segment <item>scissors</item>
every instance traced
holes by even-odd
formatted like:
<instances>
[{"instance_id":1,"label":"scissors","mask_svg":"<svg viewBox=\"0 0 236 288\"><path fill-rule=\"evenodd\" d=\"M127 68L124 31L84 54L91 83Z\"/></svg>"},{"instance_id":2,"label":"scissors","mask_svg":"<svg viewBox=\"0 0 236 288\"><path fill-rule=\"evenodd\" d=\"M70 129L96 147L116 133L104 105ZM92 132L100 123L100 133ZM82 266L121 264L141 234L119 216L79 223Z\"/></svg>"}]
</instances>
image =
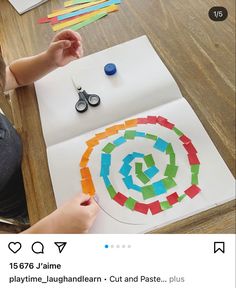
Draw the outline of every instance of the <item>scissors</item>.
<instances>
[{"instance_id":1,"label":"scissors","mask_svg":"<svg viewBox=\"0 0 236 288\"><path fill-rule=\"evenodd\" d=\"M76 85L75 81L72 77L72 81L75 88L79 96L79 99L75 106L76 111L80 113L87 111L89 105L93 107L95 107L99 105L100 103L100 98L98 95L94 94L89 94L80 86Z\"/></svg>"}]
</instances>

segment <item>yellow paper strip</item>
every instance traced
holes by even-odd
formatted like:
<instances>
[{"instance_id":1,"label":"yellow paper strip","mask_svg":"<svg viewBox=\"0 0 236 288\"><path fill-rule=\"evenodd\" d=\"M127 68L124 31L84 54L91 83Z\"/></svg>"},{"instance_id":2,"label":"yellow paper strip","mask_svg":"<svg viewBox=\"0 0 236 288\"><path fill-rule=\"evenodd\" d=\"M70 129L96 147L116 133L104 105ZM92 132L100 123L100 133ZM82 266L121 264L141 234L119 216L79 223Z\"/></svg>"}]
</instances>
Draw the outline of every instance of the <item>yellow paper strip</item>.
<instances>
[{"instance_id":1,"label":"yellow paper strip","mask_svg":"<svg viewBox=\"0 0 236 288\"><path fill-rule=\"evenodd\" d=\"M55 12L48 15L48 18L51 18L59 16L65 14L73 12L79 10L102 3L108 1L106 0L100 0L96 2L90 2L85 4L73 6L73 7L66 8Z\"/></svg>"},{"instance_id":2,"label":"yellow paper strip","mask_svg":"<svg viewBox=\"0 0 236 288\"><path fill-rule=\"evenodd\" d=\"M68 7L73 5L78 4L77 2L76 4L74 0L71 0L69 1L64 2L64 7ZM94 1L90 0L92 1L83 1L86 2L96 2L100 0L92 0ZM80 1L75 1L78 2ZM81 2L83 2L82 0Z\"/></svg>"},{"instance_id":3,"label":"yellow paper strip","mask_svg":"<svg viewBox=\"0 0 236 288\"><path fill-rule=\"evenodd\" d=\"M94 16L102 12L104 12L109 13L114 12L118 10L118 5L111 5L111 6L89 13L82 16L78 16L78 18L61 23L57 24L52 26L53 31L57 31L65 28L76 24L86 20L93 16Z\"/></svg>"}]
</instances>

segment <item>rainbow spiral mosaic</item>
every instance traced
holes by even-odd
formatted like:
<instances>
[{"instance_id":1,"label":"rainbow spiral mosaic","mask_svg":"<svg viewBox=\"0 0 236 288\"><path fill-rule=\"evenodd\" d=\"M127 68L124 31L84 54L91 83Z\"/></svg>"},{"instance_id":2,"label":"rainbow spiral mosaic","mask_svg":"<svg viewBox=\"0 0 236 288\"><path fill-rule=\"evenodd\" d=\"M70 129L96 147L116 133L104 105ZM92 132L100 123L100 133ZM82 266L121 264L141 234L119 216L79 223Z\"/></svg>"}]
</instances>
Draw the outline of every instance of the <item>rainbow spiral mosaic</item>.
<instances>
[{"instance_id":1,"label":"rainbow spiral mosaic","mask_svg":"<svg viewBox=\"0 0 236 288\"><path fill-rule=\"evenodd\" d=\"M87 148L82 157L80 162L81 182L83 192L92 196L95 196L95 188L88 165L90 156L95 146L100 145L103 140L119 133L119 137L110 142L106 142L102 149L101 158L101 162L100 177L103 179L107 192L112 200L118 204L138 213L146 214L150 211L154 215L170 208L182 201L186 197L194 198L201 190L198 185L199 180L200 162L197 153L197 151L192 142L187 136L172 123L165 118L160 116L148 116L145 118L140 118L128 120L121 124L115 125L106 129L101 133L96 134L95 136L86 142ZM122 164L119 171L123 178L122 179L127 190L132 190L142 195L144 202L138 201L132 197L128 197L123 193L115 188L110 179L110 171L112 160L112 153L130 141L137 138L141 138L145 141L153 141L153 148L164 154L168 157L168 163L164 172L164 178L152 183L153 177L159 173L159 169L152 154L144 154L137 152L133 152L125 156L122 160ZM144 203L148 200L160 195L165 195L168 191L176 186L175 178L178 172L178 167L176 164L176 155L172 145L157 135L151 134L137 130L138 126L143 124L148 125L160 125L172 131L181 143L187 154L191 178L190 181L191 185L182 191L172 193L166 197L165 201L155 201L148 203ZM142 185L138 185L131 173L132 165L135 167L135 176Z\"/></svg>"}]
</instances>

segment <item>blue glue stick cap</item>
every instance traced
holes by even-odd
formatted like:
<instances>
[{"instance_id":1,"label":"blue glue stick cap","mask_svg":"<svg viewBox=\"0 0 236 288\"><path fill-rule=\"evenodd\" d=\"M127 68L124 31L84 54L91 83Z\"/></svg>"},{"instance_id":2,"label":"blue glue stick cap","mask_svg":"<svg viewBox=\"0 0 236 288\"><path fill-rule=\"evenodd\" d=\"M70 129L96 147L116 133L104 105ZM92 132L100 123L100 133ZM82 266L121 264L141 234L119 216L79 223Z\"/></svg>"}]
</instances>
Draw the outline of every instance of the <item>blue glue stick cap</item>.
<instances>
[{"instance_id":1,"label":"blue glue stick cap","mask_svg":"<svg viewBox=\"0 0 236 288\"><path fill-rule=\"evenodd\" d=\"M109 63L105 65L104 70L106 75L114 75L117 71L116 65L112 63Z\"/></svg>"}]
</instances>

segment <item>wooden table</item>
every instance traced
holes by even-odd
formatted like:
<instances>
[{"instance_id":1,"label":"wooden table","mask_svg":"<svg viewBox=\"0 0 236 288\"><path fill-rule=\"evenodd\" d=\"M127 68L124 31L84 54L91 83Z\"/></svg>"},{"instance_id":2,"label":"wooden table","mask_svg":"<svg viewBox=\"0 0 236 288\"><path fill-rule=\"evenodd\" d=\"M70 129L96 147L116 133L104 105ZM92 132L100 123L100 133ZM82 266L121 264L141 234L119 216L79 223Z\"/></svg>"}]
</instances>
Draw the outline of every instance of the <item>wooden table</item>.
<instances>
[{"instance_id":1,"label":"wooden table","mask_svg":"<svg viewBox=\"0 0 236 288\"><path fill-rule=\"evenodd\" d=\"M165 0L123 0L120 11L80 30L84 43L85 55L89 54L145 34L148 36L159 55L169 69L179 86L183 95L192 106L231 171L235 176L234 136L235 138L234 99L235 86L234 73L235 54L234 47L234 10L234 0L177 0L173 1ZM22 137L24 146L23 170L30 220L32 224L48 214L56 208L47 162L45 147L41 127L37 102L34 87L29 87L18 89L12 98L13 116L14 122ZM37 19L46 15L54 9L61 8L63 1L50 1L20 17L6 0L1 0L0 7L0 41L6 61L9 63L15 59L37 53L47 48L54 34L48 25L37 25ZM178 222L158 230L157 233L235 233L234 213L236 204L232 201L223 205ZM225 6L229 12L228 18L223 22L213 22L208 17L208 10L213 6Z\"/></svg>"}]
</instances>

